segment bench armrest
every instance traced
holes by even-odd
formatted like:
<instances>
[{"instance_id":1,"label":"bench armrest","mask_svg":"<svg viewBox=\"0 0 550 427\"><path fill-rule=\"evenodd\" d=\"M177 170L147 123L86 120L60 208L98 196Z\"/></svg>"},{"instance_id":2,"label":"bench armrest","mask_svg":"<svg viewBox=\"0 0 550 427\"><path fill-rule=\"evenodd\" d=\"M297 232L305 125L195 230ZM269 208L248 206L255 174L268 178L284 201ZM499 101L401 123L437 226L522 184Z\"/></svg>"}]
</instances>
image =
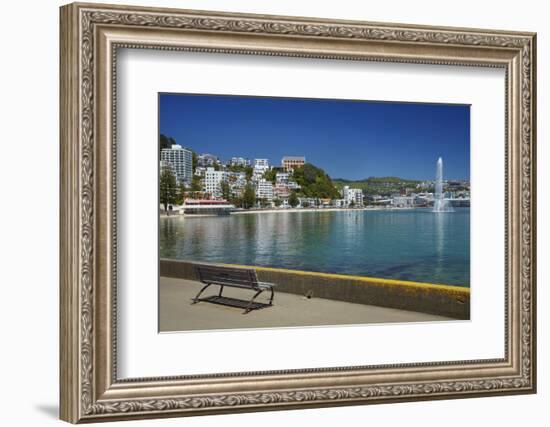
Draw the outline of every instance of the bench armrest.
<instances>
[{"instance_id":1,"label":"bench armrest","mask_svg":"<svg viewBox=\"0 0 550 427\"><path fill-rule=\"evenodd\" d=\"M266 282L257 282L259 286L260 285L271 287L276 287L277 285L277 284Z\"/></svg>"}]
</instances>

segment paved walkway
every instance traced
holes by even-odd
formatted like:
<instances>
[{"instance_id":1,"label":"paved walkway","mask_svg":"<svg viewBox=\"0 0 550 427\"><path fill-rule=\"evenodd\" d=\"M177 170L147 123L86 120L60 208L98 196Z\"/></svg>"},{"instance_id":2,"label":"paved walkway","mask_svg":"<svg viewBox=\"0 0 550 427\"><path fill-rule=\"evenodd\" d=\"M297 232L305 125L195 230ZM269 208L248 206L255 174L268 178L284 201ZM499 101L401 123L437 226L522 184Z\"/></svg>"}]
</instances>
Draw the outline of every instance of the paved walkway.
<instances>
[{"instance_id":1,"label":"paved walkway","mask_svg":"<svg viewBox=\"0 0 550 427\"><path fill-rule=\"evenodd\" d=\"M309 299L298 295L275 291L274 306L258 310L254 310L244 316L243 309L204 302L191 305L191 300L201 288L201 283L189 280L160 277L160 332L177 331L223 329L248 328L262 328L329 325L435 321L454 320L445 317L395 309L316 298ZM254 295L252 291L225 287L224 296L248 300ZM216 294L220 287L210 286L201 297ZM261 302L268 302L269 292L264 292L257 300Z\"/></svg>"}]
</instances>

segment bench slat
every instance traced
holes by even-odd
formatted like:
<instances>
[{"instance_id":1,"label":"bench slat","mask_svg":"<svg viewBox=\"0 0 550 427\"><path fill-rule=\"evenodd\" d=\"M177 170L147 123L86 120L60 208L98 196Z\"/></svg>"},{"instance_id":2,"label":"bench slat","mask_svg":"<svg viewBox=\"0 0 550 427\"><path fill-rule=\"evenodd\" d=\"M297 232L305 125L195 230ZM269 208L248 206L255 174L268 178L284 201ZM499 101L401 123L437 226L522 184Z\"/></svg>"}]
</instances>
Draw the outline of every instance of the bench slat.
<instances>
[{"instance_id":1,"label":"bench slat","mask_svg":"<svg viewBox=\"0 0 550 427\"><path fill-rule=\"evenodd\" d=\"M259 289L258 279L255 270L251 269L239 269L228 267L204 266L197 266L196 268L200 281L204 283L209 283L227 286L246 288ZM262 288L267 287L263 283Z\"/></svg>"}]
</instances>

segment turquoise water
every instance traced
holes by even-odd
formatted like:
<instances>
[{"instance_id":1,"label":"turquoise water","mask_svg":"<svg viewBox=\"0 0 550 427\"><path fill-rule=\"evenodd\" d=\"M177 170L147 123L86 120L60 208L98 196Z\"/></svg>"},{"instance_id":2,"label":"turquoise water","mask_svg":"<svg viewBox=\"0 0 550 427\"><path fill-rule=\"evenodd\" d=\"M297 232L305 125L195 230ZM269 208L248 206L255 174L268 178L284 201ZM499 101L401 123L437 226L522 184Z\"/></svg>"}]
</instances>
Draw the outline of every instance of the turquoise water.
<instances>
[{"instance_id":1,"label":"turquoise water","mask_svg":"<svg viewBox=\"0 0 550 427\"><path fill-rule=\"evenodd\" d=\"M221 217L175 217L160 218L160 257L197 261L218 262L322 272L369 276L455 285L470 287L470 208L456 208L455 212L435 214L428 209L394 210L363 210L237 214Z\"/></svg>"}]
</instances>

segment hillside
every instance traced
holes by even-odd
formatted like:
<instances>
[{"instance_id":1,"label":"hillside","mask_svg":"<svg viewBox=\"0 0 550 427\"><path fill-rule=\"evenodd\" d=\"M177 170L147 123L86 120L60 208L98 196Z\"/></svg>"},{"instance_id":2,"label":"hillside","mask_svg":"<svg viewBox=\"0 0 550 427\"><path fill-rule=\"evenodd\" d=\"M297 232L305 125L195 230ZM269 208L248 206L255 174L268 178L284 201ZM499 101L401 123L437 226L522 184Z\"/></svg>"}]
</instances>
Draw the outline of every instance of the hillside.
<instances>
[{"instance_id":1,"label":"hillside","mask_svg":"<svg viewBox=\"0 0 550 427\"><path fill-rule=\"evenodd\" d=\"M361 188L366 195L373 194L388 195L404 188L415 189L421 181L405 179L391 176L392 177L371 177L361 180L334 179L333 182L336 187L340 189L347 185L353 188Z\"/></svg>"},{"instance_id":2,"label":"hillside","mask_svg":"<svg viewBox=\"0 0 550 427\"><path fill-rule=\"evenodd\" d=\"M322 198L339 198L340 196L339 192L330 177L326 174L324 170L309 163L304 164L306 165L294 169L293 174L293 178L301 187L301 188L298 194L305 197Z\"/></svg>"}]
</instances>

